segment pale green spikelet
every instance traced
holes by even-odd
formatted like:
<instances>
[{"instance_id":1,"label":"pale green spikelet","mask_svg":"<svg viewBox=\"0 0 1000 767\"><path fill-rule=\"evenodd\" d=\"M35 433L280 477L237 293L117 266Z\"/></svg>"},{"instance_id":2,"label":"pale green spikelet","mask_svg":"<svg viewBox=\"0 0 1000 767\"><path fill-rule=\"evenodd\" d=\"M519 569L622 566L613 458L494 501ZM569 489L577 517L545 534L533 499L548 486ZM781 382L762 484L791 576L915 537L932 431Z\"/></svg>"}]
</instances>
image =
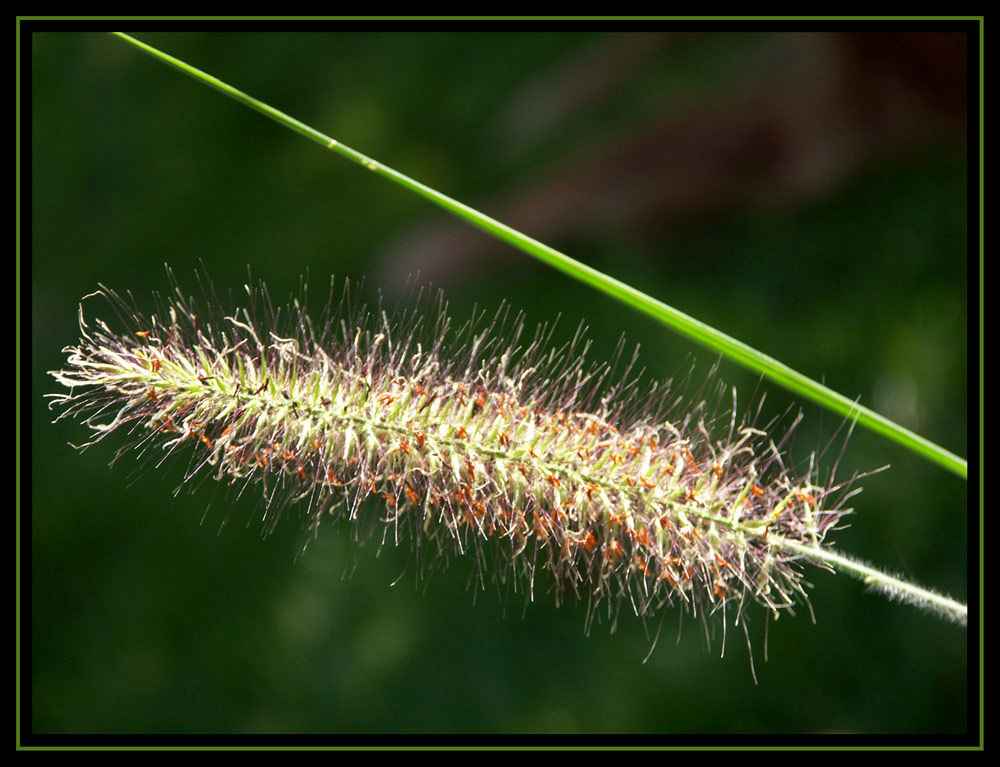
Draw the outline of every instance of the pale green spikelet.
<instances>
[{"instance_id":1,"label":"pale green spikelet","mask_svg":"<svg viewBox=\"0 0 1000 767\"><path fill-rule=\"evenodd\" d=\"M800 564L844 514L847 485L821 484L813 461L803 476L792 476L769 433L737 418L735 402L720 430L706 406L678 409L685 401L660 385L638 393L628 369L613 375L614 365L585 363L586 344L579 336L559 353L547 349L551 334L543 329L524 340L524 322L502 310L490 325L452 329L443 304L424 301L392 320L382 309L369 316L349 292L314 325L297 300L286 313L273 311L266 289L246 286L246 306L226 313L214 298L202 309L176 289L157 314L146 317L108 288L100 288L128 327L120 331L80 314L81 340L69 349L66 367L51 374L69 391L51 396L62 417L77 416L95 432L89 445L125 428L134 438L121 452L157 450L192 455L186 479L206 473L241 490L256 483L263 493L267 531L290 504L304 509L312 536L329 513L350 518L363 539L380 527L383 541L412 541L422 565L472 554L480 577L531 583L539 566L552 572L557 598L569 592L611 612L625 600L640 614L675 601L700 614L756 601L775 613L805 600ZM361 502L374 495L388 511L379 519L363 512Z\"/></svg>"}]
</instances>

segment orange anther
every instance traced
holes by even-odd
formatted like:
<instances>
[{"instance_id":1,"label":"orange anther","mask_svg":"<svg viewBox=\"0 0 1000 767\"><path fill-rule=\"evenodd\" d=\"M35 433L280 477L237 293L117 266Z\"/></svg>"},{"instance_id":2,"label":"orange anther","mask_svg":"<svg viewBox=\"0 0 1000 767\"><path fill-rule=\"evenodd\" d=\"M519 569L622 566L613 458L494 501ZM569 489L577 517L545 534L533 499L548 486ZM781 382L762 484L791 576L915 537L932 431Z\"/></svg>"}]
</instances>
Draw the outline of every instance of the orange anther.
<instances>
[{"instance_id":1,"label":"orange anther","mask_svg":"<svg viewBox=\"0 0 1000 767\"><path fill-rule=\"evenodd\" d=\"M389 456L397 452L402 452L406 454L406 455L410 455L408 443L404 440L400 440L399 445L388 453Z\"/></svg>"}]
</instances>

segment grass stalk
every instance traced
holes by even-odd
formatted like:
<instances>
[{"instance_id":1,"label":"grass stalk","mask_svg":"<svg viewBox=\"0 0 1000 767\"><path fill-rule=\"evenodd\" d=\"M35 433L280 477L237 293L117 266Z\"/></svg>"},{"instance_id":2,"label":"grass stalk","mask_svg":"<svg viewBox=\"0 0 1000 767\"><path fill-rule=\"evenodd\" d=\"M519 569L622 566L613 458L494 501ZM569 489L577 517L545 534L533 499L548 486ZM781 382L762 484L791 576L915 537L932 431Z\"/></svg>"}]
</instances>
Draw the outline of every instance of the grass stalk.
<instances>
[{"instance_id":1,"label":"grass stalk","mask_svg":"<svg viewBox=\"0 0 1000 767\"><path fill-rule=\"evenodd\" d=\"M767 378L785 389L814 402L844 418L854 419L861 425L893 441L967 480L967 460L797 371L774 358L630 286L573 259L563 253L508 226L351 148L277 109L190 65L126 34L115 32L116 36L155 58L267 116L290 129L379 175L400 185L499 239L592 287L653 318L702 345Z\"/></svg>"},{"instance_id":2,"label":"grass stalk","mask_svg":"<svg viewBox=\"0 0 1000 767\"><path fill-rule=\"evenodd\" d=\"M662 385L630 402L627 370L618 385L606 380L614 367L606 363L589 368L582 352L548 350L544 332L522 349L523 322L519 317L508 334L490 335L498 323L448 332L451 322L441 307L431 323L419 303L396 328L382 311L376 316L332 306L316 324L297 303L279 313L197 306L180 292L154 316L142 315L111 289L98 290L132 327L120 332L96 317L89 324L80 305L80 343L66 349L67 365L50 373L66 389L50 396L52 405L83 421L94 433L84 448L124 429L133 440L120 451L180 453L195 448L185 482L204 472L229 485L265 487L265 529L269 531L292 503L305 503L310 538L324 518L338 509L363 529L357 509L369 497L386 503L384 539L408 539L445 559L457 551L497 563L502 582L511 571L530 585L541 562L554 575L557 593L587 591L594 605L629 594L638 614L678 601L696 613L712 613L726 604L760 603L775 615L807 599L799 567L804 562L850 574L882 593L965 626L967 607L830 550L824 539L846 513L857 479L822 485L814 459L806 473L792 473L768 431L753 426L753 409L738 423L734 396L728 431L716 428L707 402L683 408L684 421L664 418ZM248 288L251 308L268 292Z\"/></svg>"}]
</instances>

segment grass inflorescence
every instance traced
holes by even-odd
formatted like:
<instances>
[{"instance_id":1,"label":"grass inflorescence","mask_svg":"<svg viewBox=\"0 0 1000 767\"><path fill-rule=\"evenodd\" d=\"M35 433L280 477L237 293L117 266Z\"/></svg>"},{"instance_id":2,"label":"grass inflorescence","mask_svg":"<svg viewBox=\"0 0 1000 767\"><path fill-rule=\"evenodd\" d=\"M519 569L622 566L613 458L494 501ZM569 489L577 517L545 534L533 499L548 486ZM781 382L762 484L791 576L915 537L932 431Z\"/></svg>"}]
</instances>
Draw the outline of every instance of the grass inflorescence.
<instances>
[{"instance_id":1,"label":"grass inflorescence","mask_svg":"<svg viewBox=\"0 0 1000 767\"><path fill-rule=\"evenodd\" d=\"M310 321L303 298L275 311L265 286L246 286L245 306L228 312L213 293L203 307L176 288L151 316L103 285L99 292L116 309L122 330L80 314L80 342L66 349L67 365L52 374L68 391L51 396L62 417L77 417L94 431L88 446L122 430L132 437L120 453L135 452L154 459L186 452L189 459L185 482L208 474L240 493L256 485L263 501L266 532L292 504L304 510L310 539L330 514L350 520L362 541L374 535L394 544L410 541L423 568L462 554L475 558L478 579L525 584L530 599L538 570L549 570L558 599L567 594L588 600L591 616L629 604L638 615L678 602L700 616L734 604L738 615L754 601L774 613L806 600L800 562L818 557L827 534L843 516L851 483L822 482L813 458L800 475L790 469L779 439L755 425L755 413L738 417L734 391L731 408L718 415L719 386L698 402L658 383L641 389L621 346L614 361L590 364L582 331L560 350L550 349L551 330L526 334L524 318L502 309L492 320L453 328L441 296L426 296L392 315L381 307L370 314L346 286L339 301L331 300L319 322ZM374 497L383 510L373 514L363 502Z\"/></svg>"}]
</instances>

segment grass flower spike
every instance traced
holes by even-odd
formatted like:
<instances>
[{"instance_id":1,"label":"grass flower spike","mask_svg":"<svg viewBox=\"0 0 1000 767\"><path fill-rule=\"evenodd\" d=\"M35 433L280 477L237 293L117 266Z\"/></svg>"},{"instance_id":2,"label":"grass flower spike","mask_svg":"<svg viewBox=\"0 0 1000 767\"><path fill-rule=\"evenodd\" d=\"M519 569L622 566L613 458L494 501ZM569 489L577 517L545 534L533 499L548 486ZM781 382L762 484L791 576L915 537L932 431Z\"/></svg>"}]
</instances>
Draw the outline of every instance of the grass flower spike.
<instances>
[{"instance_id":1,"label":"grass flower spike","mask_svg":"<svg viewBox=\"0 0 1000 767\"><path fill-rule=\"evenodd\" d=\"M737 417L735 399L726 419L711 419L713 405L703 402L694 407L662 385L639 390L628 365L589 364L582 334L559 352L549 350L551 334L543 328L527 338L523 319L503 310L491 321L453 329L442 300L425 298L393 317L380 308L370 315L347 289L314 325L300 301L276 312L265 287L246 286L246 305L227 312L214 296L201 308L177 289L152 317L104 286L100 287L126 327L116 331L100 319L87 321L80 306L80 344L67 348L67 367L52 374L68 391L50 396L65 416L78 417L94 431L88 446L122 430L132 436L121 452L137 451L159 464L164 456L185 453L190 461L184 481L208 474L242 492L253 485L260 489L267 531L292 504L304 509L311 538L329 514L350 518L361 540L378 534L385 543L412 542L421 570L460 554L475 558L478 579L525 584L530 599L539 567L550 571L558 599L567 594L589 601L591 618L603 609L613 616L624 602L640 615L676 602L702 616L733 604L739 614L754 601L776 614L805 600L801 561L849 570L901 598L881 580L896 581L830 552L822 544L844 514L852 483L821 482L815 460L796 476L769 433ZM385 511L374 513L361 503L372 496Z\"/></svg>"}]
</instances>

